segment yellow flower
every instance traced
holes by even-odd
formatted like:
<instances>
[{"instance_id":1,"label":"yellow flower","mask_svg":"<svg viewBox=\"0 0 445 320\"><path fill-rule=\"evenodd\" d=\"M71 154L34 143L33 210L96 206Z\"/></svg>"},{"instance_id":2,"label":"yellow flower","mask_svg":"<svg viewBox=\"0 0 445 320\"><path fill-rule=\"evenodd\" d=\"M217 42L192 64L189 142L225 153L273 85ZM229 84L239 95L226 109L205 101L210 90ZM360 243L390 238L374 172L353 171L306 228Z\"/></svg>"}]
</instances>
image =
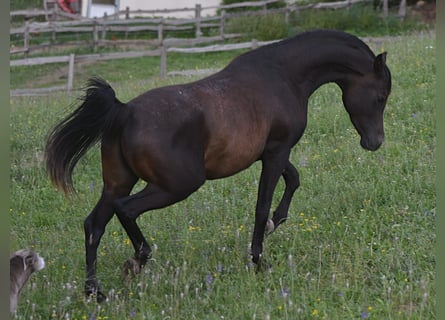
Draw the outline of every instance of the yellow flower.
<instances>
[{"instance_id":1,"label":"yellow flower","mask_svg":"<svg viewBox=\"0 0 445 320\"><path fill-rule=\"evenodd\" d=\"M316 309L314 309L311 314L313 316L318 316L318 310Z\"/></svg>"},{"instance_id":2,"label":"yellow flower","mask_svg":"<svg viewBox=\"0 0 445 320\"><path fill-rule=\"evenodd\" d=\"M200 231L201 229L202 228L198 226L194 226L190 225L188 228L188 231L191 232L196 231Z\"/></svg>"}]
</instances>

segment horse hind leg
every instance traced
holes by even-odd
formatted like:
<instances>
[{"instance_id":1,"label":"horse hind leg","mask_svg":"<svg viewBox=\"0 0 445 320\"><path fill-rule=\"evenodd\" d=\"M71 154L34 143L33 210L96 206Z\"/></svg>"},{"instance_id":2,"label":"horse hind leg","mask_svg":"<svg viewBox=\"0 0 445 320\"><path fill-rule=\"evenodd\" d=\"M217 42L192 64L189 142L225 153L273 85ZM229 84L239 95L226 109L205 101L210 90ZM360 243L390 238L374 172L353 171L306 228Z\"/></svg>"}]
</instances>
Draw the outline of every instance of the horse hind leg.
<instances>
[{"instance_id":1,"label":"horse hind leg","mask_svg":"<svg viewBox=\"0 0 445 320\"><path fill-rule=\"evenodd\" d=\"M86 260L86 270L85 293L87 296L94 295L99 303L103 301L107 298L100 290L99 281L96 276L97 254L98 248L106 226L113 216L115 211L113 201L119 198L129 195L138 178L127 166L119 150L119 145L108 141L102 141L102 158L103 178L104 184L101 196L99 200L94 208L84 221Z\"/></svg>"},{"instance_id":2,"label":"horse hind leg","mask_svg":"<svg viewBox=\"0 0 445 320\"><path fill-rule=\"evenodd\" d=\"M106 226L114 214L114 209L112 204L113 200L126 193L130 193L131 187L127 187L127 191L122 191L117 193L114 191L109 190L105 186L101 197L93 210L84 221L85 242L86 258L86 270L85 293L88 296L95 296L97 301L102 303L107 297L101 292L99 282L96 275L97 254L98 248Z\"/></svg>"},{"instance_id":3,"label":"horse hind leg","mask_svg":"<svg viewBox=\"0 0 445 320\"><path fill-rule=\"evenodd\" d=\"M277 227L282 223L287 220L289 207L293 196L295 192L298 188L300 184L298 172L294 166L288 161L282 175L285 181L285 190L278 206L274 213L272 219L267 220L266 229L266 234L269 234L276 230Z\"/></svg>"}]
</instances>

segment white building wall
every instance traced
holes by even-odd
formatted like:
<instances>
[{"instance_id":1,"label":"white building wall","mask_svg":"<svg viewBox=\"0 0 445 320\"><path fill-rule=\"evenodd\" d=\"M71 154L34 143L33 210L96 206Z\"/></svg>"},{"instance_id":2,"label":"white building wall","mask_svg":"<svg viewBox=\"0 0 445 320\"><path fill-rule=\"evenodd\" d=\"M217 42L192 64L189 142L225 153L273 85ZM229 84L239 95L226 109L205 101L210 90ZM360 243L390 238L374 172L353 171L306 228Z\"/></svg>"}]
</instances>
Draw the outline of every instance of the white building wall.
<instances>
[{"instance_id":1,"label":"white building wall","mask_svg":"<svg viewBox=\"0 0 445 320\"><path fill-rule=\"evenodd\" d=\"M104 12L108 14L113 14L116 9L120 11L124 10L129 6L130 11L139 10L173 9L194 8L196 4L201 4L201 8L220 5L221 0L116 0L115 2L118 6L118 8L110 5L97 4L93 4L93 0L82 0L82 6L81 15L85 17L102 17ZM194 11L177 12L158 15L167 16L178 18L194 18ZM216 13L216 9L202 10L202 16L210 16Z\"/></svg>"},{"instance_id":2,"label":"white building wall","mask_svg":"<svg viewBox=\"0 0 445 320\"><path fill-rule=\"evenodd\" d=\"M125 10L127 6L131 10L135 10L139 9L144 10L166 9L189 8L194 8L196 4L201 4L202 7L215 6L220 5L221 0L152 0L148 1L138 0L120 0L120 10ZM187 11L185 12L180 12L172 13L173 17L182 18L194 18L194 11ZM214 15L216 10L202 10L202 16Z\"/></svg>"}]
</instances>

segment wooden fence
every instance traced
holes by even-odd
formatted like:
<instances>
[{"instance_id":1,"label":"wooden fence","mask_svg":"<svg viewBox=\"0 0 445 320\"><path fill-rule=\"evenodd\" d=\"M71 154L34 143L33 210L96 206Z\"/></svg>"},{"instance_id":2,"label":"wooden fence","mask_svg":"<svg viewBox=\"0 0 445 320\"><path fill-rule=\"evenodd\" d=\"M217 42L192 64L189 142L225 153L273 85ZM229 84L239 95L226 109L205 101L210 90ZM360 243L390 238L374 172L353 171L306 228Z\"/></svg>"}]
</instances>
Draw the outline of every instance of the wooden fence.
<instances>
[{"instance_id":1,"label":"wooden fence","mask_svg":"<svg viewBox=\"0 0 445 320\"><path fill-rule=\"evenodd\" d=\"M51 92L64 90L69 91L73 90L74 71L76 63L110 60L151 56L160 56L159 76L164 77L170 75L175 75L184 74L191 75L195 73L200 74L217 70L174 71L167 74L167 59L168 53L174 52L191 54L196 53L237 50L250 48L253 49L263 45L275 42L280 40L264 42L253 40L250 42L213 45L202 47L189 48L179 47L168 47L168 40L164 45L157 49L151 50L127 52L122 52L98 54L78 55L72 54L65 56L46 57L15 60L10 60L10 66L26 66L56 63L68 63L68 73L66 85L45 88L29 89L16 89L10 91L10 96L33 95L47 94Z\"/></svg>"},{"instance_id":2,"label":"wooden fence","mask_svg":"<svg viewBox=\"0 0 445 320\"><path fill-rule=\"evenodd\" d=\"M216 29L222 38L226 38L226 21L231 18L242 16L265 15L273 13L283 13L287 24L289 21L289 15L293 12L309 9L337 9L347 7L359 2L368 2L372 0L348 0L324 3L317 3L305 5L288 4L282 8L271 8L267 6L280 0L267 0L265 1L236 3L235 4L209 7L202 7L199 3L193 8L170 9L143 11L142 10L130 11L129 8L114 15L90 19L77 19L69 21L57 21L35 22L25 21L24 26L10 29L10 36L18 37L23 39L23 46L16 46L10 49L10 54L22 53L26 56L32 51L52 47L69 45L78 47L87 45L92 46L94 51L101 46L113 46L137 44L161 47L165 37L165 33L169 31L193 31L196 39L202 37L205 29ZM194 19L167 19L162 17L154 18L129 18L133 16L166 13L190 10L194 11ZM91 34L90 40L63 42L57 42L58 35L68 33L77 34ZM145 39L128 40L128 34L142 31L157 34L150 39L146 35ZM33 35L48 34L50 39L46 44L30 45ZM121 40L107 40L108 32L125 32L125 38ZM206 10L216 8L220 15L204 17L201 13ZM241 7L254 8L262 8L258 10L236 12L229 12L228 10ZM29 11L27 16L36 16L40 14L51 16L47 11ZM18 15L16 11L10 15ZM22 16L27 12L20 12Z\"/></svg>"},{"instance_id":3,"label":"wooden fence","mask_svg":"<svg viewBox=\"0 0 445 320\"><path fill-rule=\"evenodd\" d=\"M54 63L68 63L67 85L47 88L31 89L18 89L9 91L11 95L31 95L46 94L53 91L64 90L69 91L73 90L74 72L76 63L106 60L110 60L150 56L156 56L160 57L159 74L162 78L171 74L190 74L190 71L179 71L167 72L167 54L172 52L191 53L234 50L246 48L254 48L271 42L259 42L255 40L243 43L210 45L203 47L190 47L200 44L222 41L231 38L240 37L240 34L225 34L225 19L232 16L267 14L274 12L284 12L287 19L290 12L312 8L344 8L355 3L370 0L349 0L334 2L313 4L302 6L288 5L284 8L268 9L267 5L278 0L268 0L266 1L241 3L225 6L219 6L220 15L216 17L200 17L200 13L197 13L198 18L192 19L169 19L159 18L117 19L106 17L99 19L87 19L67 21L50 21L43 23L28 23L22 28L11 29L10 34L23 34L25 41L24 48L11 50L11 54L19 52L26 53L35 48L30 47L26 36L36 32L52 32L56 40L56 34L62 32L84 32L93 34L93 42L96 46L103 45L117 44L111 40L106 40L106 33L112 31L130 32L152 30L157 32L157 39L119 40L119 44L142 44L150 49L139 51L78 55L71 54L62 56L18 59L10 60L10 67L36 65ZM210 23L219 19L220 35L211 37L204 36L198 31L194 39L175 38L165 38L163 32L167 30L175 30L191 28L199 31L206 27L216 27ZM225 13L226 9L241 7L245 5L261 7L261 10L235 13ZM126 10L124 14L126 18L130 16L130 11ZM197 5L195 12L205 9Z\"/></svg>"}]
</instances>

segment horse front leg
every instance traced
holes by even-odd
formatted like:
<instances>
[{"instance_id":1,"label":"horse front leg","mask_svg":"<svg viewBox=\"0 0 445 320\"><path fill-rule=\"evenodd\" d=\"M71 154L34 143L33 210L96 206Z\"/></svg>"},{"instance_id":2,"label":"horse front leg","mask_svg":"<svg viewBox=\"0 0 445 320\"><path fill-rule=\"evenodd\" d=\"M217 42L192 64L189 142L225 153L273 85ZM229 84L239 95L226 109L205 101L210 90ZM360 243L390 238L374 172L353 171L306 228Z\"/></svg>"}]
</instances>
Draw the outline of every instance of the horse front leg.
<instances>
[{"instance_id":1,"label":"horse front leg","mask_svg":"<svg viewBox=\"0 0 445 320\"><path fill-rule=\"evenodd\" d=\"M198 174L188 179L185 178L181 179L177 174L176 179L177 183L173 184L168 192L153 184L149 184L142 190L136 194L115 200L113 204L118 218L130 238L135 251L134 257L127 260L124 266L124 275L127 276L138 274L150 258L151 252L150 248L135 220L143 213L150 210L162 208L182 200L195 191L203 184L205 180L203 174Z\"/></svg>"},{"instance_id":2,"label":"horse front leg","mask_svg":"<svg viewBox=\"0 0 445 320\"><path fill-rule=\"evenodd\" d=\"M299 175L296 169L288 159L288 161L285 168L282 174L285 182L285 190L278 206L274 213L272 219L267 220L266 230L266 234L270 234L282 223L287 220L289 207L293 196L296 191L300 185Z\"/></svg>"},{"instance_id":3,"label":"horse front leg","mask_svg":"<svg viewBox=\"0 0 445 320\"><path fill-rule=\"evenodd\" d=\"M255 223L251 247L252 261L256 264L260 263L260 258L263 251L263 242L267 223L272 201L274 191L278 181L288 161L289 151L276 154L270 153L262 158L262 164L263 164L259 186L255 217Z\"/></svg>"}]
</instances>

